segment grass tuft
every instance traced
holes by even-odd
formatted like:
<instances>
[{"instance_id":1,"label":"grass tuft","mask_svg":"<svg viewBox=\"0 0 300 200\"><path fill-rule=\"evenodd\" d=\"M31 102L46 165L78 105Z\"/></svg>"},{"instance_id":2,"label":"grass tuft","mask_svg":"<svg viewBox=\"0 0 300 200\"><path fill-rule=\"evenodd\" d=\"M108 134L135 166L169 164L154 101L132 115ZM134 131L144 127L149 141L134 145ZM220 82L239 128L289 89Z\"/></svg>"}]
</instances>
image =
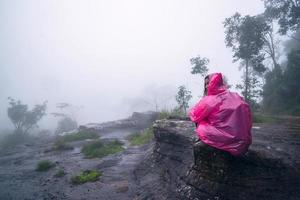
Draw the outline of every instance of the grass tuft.
<instances>
[{"instance_id":1,"label":"grass tuft","mask_svg":"<svg viewBox=\"0 0 300 200\"><path fill-rule=\"evenodd\" d=\"M36 171L47 171L56 165L52 162L48 160L42 160L38 162L36 167Z\"/></svg>"},{"instance_id":2,"label":"grass tuft","mask_svg":"<svg viewBox=\"0 0 300 200\"><path fill-rule=\"evenodd\" d=\"M57 177L62 177L66 175L66 173L63 169L59 169L54 176Z\"/></svg>"},{"instance_id":3,"label":"grass tuft","mask_svg":"<svg viewBox=\"0 0 300 200\"><path fill-rule=\"evenodd\" d=\"M53 145L52 150L57 151L72 150L73 148L71 145L67 144L64 140L58 139L58 141L57 139Z\"/></svg>"},{"instance_id":4,"label":"grass tuft","mask_svg":"<svg viewBox=\"0 0 300 200\"><path fill-rule=\"evenodd\" d=\"M88 144L84 145L81 151L85 156L87 158L101 158L107 156L107 155L116 153L121 151L124 150L123 145L123 143L117 140L111 141L113 142L104 143L100 140L94 142L92 142Z\"/></svg>"},{"instance_id":5,"label":"grass tuft","mask_svg":"<svg viewBox=\"0 0 300 200\"><path fill-rule=\"evenodd\" d=\"M70 142L83 140L88 139L96 139L100 137L95 133L86 131L87 130L80 130L79 132L68 134L65 135L60 137L59 139L65 142Z\"/></svg>"},{"instance_id":6,"label":"grass tuft","mask_svg":"<svg viewBox=\"0 0 300 200\"><path fill-rule=\"evenodd\" d=\"M127 138L130 142L131 145L142 145L151 141L153 137L153 129L151 128L147 128L140 132L136 133L134 133L128 136Z\"/></svg>"},{"instance_id":7,"label":"grass tuft","mask_svg":"<svg viewBox=\"0 0 300 200\"><path fill-rule=\"evenodd\" d=\"M71 178L71 182L76 185L81 184L88 182L92 182L97 181L102 174L101 173L101 172L94 170L87 170L82 172L78 175L74 176Z\"/></svg>"}]
</instances>

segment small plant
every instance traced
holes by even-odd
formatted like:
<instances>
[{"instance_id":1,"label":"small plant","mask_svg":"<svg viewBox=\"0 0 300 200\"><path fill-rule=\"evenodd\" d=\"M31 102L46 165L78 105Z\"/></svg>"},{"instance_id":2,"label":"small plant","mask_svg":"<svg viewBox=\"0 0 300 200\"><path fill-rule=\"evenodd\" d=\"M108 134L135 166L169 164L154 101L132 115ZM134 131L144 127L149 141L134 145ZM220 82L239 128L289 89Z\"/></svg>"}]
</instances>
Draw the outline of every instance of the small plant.
<instances>
[{"instance_id":1,"label":"small plant","mask_svg":"<svg viewBox=\"0 0 300 200\"><path fill-rule=\"evenodd\" d=\"M173 118L177 119L186 118L186 115L183 113L179 111L181 110L177 107L176 107L170 111L168 110L163 110L159 112L159 118L160 120L165 119L173 119L171 118L175 119Z\"/></svg>"},{"instance_id":2,"label":"small plant","mask_svg":"<svg viewBox=\"0 0 300 200\"><path fill-rule=\"evenodd\" d=\"M123 145L123 143L117 140L111 141L113 142L104 143L100 140L94 142L92 142L88 144L84 145L81 151L86 157L87 158L101 158L107 156L107 155L116 153L121 151L124 150Z\"/></svg>"},{"instance_id":3,"label":"small plant","mask_svg":"<svg viewBox=\"0 0 300 200\"><path fill-rule=\"evenodd\" d=\"M95 133L86 131L87 130L80 130L80 131L75 133L69 134L67 134L61 137L60 139L64 141L65 142L70 142L83 140L88 139L96 139L100 137Z\"/></svg>"},{"instance_id":4,"label":"small plant","mask_svg":"<svg viewBox=\"0 0 300 200\"><path fill-rule=\"evenodd\" d=\"M54 176L57 177L62 177L66 175L66 173L63 169L59 169Z\"/></svg>"},{"instance_id":5,"label":"small plant","mask_svg":"<svg viewBox=\"0 0 300 200\"><path fill-rule=\"evenodd\" d=\"M52 150L57 151L71 150L74 148L70 145L68 144L63 140L60 139L56 140L52 148Z\"/></svg>"},{"instance_id":6,"label":"small plant","mask_svg":"<svg viewBox=\"0 0 300 200\"><path fill-rule=\"evenodd\" d=\"M36 171L47 171L56 165L52 162L48 160L42 160L37 163Z\"/></svg>"},{"instance_id":7,"label":"small plant","mask_svg":"<svg viewBox=\"0 0 300 200\"><path fill-rule=\"evenodd\" d=\"M87 170L82 172L78 175L74 176L71 178L71 182L76 185L81 184L88 182L92 182L97 181L102 174L101 173L101 172L94 170Z\"/></svg>"},{"instance_id":8,"label":"small plant","mask_svg":"<svg viewBox=\"0 0 300 200\"><path fill-rule=\"evenodd\" d=\"M130 141L131 145L141 145L147 143L151 141L153 137L153 129L151 128L146 128L148 129L144 129L142 132L136 133L134 133L128 136L127 139Z\"/></svg>"}]
</instances>

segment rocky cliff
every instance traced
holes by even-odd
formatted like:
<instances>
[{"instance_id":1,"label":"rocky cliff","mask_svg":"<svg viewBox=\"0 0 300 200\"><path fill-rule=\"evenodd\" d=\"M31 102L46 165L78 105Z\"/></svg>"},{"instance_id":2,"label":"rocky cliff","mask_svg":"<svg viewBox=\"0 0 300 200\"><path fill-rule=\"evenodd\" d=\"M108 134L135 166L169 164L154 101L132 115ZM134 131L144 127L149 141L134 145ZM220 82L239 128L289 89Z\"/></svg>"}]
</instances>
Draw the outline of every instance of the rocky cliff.
<instances>
[{"instance_id":1,"label":"rocky cliff","mask_svg":"<svg viewBox=\"0 0 300 200\"><path fill-rule=\"evenodd\" d=\"M300 135L299 118L293 120L287 119L281 120L274 124L262 124L254 126L252 131L253 137L253 143L247 154L241 157L234 157L229 154L205 145L197 139L194 133L194 125L191 121L178 120L174 119L170 120L159 120L153 125L155 138L154 145L152 149L147 154L144 161L138 165L134 172L135 178L139 187L138 199L217 199L219 200L224 199L270 199L274 200L285 199L300 199L300 173L299 169L300 163L299 149L300 143Z\"/></svg>"}]
</instances>

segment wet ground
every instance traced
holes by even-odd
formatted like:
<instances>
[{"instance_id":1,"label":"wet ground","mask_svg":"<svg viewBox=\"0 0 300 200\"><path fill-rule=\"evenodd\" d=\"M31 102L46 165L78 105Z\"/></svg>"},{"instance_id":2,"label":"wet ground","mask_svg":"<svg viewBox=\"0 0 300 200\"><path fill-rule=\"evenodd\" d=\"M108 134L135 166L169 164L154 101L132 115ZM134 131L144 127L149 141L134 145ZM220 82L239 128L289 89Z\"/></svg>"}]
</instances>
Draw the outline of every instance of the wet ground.
<instances>
[{"instance_id":1,"label":"wet ground","mask_svg":"<svg viewBox=\"0 0 300 200\"><path fill-rule=\"evenodd\" d=\"M97 158L91 159L86 159L80 152L81 146L89 141L72 142L73 150L58 152L53 151L47 152L46 149L50 149L54 141L40 141L33 145L25 145L19 146L13 149L8 149L0 153L0 200L13 199L133 199L135 194L135 187L132 183L132 171L136 163L141 160L145 152L151 144L140 146L130 146L129 142L124 138L135 130L126 129L128 130L118 130L105 133L99 138L104 139L110 139L117 138L124 143L125 150L123 152L107 156L101 159ZM83 170L91 170L96 169L102 172L102 176L100 177L99 181L87 183L80 185L72 185L70 181L71 177ZM39 172L35 171L37 162L45 159L53 161L57 164L55 167L46 172ZM63 177L58 178L54 176L59 169L63 169L67 174Z\"/></svg>"},{"instance_id":2,"label":"wet ground","mask_svg":"<svg viewBox=\"0 0 300 200\"><path fill-rule=\"evenodd\" d=\"M0 155L0 200L21 199L92 199L114 200L139 199L136 195L141 188L137 185L140 182L136 180L132 172L137 164L143 160L146 154L151 154L153 143L148 144L141 146L130 146L125 137L136 130L130 129L124 129L104 133L100 138L117 138L124 143L125 151L99 159L86 159L80 152L81 146L88 141L75 142L71 143L75 148L69 151L57 152L52 151L48 152L44 150L50 149L53 144L53 140L41 140L32 145L22 145L12 149L1 150ZM255 124L253 128L253 142L251 149L270 155L275 158L281 160L292 167L300 167L300 118L291 118L285 117L271 124ZM96 169L102 172L102 175L98 181L75 186L71 184L70 180L73 175L78 174L81 170ZM56 162L56 167L46 172L39 172L35 171L37 162L46 159ZM57 179L54 175L60 169L64 169L67 174L63 177Z\"/></svg>"}]
</instances>

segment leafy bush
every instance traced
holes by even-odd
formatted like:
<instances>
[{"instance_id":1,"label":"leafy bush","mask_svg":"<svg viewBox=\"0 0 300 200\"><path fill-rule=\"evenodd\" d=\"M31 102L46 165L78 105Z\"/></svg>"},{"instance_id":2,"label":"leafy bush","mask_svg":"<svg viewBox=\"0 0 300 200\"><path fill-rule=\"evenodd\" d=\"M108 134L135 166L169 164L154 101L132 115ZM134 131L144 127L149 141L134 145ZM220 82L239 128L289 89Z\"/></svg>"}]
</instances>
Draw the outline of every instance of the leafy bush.
<instances>
[{"instance_id":1,"label":"leafy bush","mask_svg":"<svg viewBox=\"0 0 300 200\"><path fill-rule=\"evenodd\" d=\"M56 165L52 162L48 160L42 160L37 163L36 171L47 171Z\"/></svg>"},{"instance_id":2,"label":"leafy bush","mask_svg":"<svg viewBox=\"0 0 300 200\"><path fill-rule=\"evenodd\" d=\"M97 181L102 174L101 173L101 172L94 170L87 170L82 172L78 175L71 178L71 182L74 184L82 184L88 182L92 182Z\"/></svg>"},{"instance_id":3,"label":"leafy bush","mask_svg":"<svg viewBox=\"0 0 300 200\"><path fill-rule=\"evenodd\" d=\"M153 137L153 129L151 128L147 128L140 132L136 133L134 133L128 136L127 139L130 141L131 145L141 145L147 143L151 141Z\"/></svg>"},{"instance_id":4,"label":"leafy bush","mask_svg":"<svg viewBox=\"0 0 300 200\"><path fill-rule=\"evenodd\" d=\"M123 145L123 143L117 140L111 141L113 142L103 143L102 141L98 140L99 141L92 142L88 144L84 145L81 151L86 157L87 158L101 158L107 156L107 155L116 153L121 151L124 150Z\"/></svg>"}]
</instances>

